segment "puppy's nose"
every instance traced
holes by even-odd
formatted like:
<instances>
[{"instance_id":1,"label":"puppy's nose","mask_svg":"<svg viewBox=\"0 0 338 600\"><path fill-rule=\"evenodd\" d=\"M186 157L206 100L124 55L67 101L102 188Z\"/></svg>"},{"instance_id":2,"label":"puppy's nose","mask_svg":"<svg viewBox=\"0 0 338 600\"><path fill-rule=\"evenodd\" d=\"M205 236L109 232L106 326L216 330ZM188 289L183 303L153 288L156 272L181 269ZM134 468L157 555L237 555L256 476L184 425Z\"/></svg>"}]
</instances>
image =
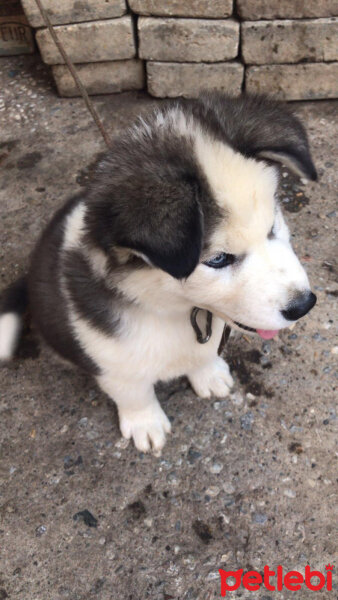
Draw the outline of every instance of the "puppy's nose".
<instances>
[{"instance_id":1,"label":"puppy's nose","mask_svg":"<svg viewBox=\"0 0 338 600\"><path fill-rule=\"evenodd\" d=\"M291 321L294 321L302 317L308 313L312 309L315 304L317 299L315 294L310 291L303 293L299 294L295 299L291 301L286 309L281 311L284 318Z\"/></svg>"}]
</instances>

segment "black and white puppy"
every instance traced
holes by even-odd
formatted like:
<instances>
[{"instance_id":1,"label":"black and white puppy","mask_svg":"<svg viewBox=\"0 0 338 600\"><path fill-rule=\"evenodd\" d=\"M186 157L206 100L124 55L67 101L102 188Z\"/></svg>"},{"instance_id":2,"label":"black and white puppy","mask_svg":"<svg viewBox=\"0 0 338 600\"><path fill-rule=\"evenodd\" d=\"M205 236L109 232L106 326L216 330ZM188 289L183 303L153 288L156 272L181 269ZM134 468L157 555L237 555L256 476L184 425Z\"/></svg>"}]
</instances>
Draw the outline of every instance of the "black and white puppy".
<instances>
[{"instance_id":1,"label":"black and white puppy","mask_svg":"<svg viewBox=\"0 0 338 600\"><path fill-rule=\"evenodd\" d=\"M306 274L290 244L289 233L276 198L278 172L272 161L282 162L309 179L317 179L305 131L296 117L284 105L256 96L233 98L217 93L208 93L195 100L176 100L142 118L113 142L112 148L98 164L94 178L87 191L70 200L53 218L36 246L27 278L15 283L3 296L0 320L0 357L7 360L13 355L19 335L21 318L28 305L36 328L58 354L93 374L100 386L117 404L122 435L133 439L138 450L161 450L171 425L154 394L154 383L186 374L200 397L226 396L233 382L227 364L217 353L225 322L235 329L257 332L265 340L307 313L316 304ZM190 318L194 306L213 313L212 334L207 344L198 343Z\"/></svg>"}]
</instances>

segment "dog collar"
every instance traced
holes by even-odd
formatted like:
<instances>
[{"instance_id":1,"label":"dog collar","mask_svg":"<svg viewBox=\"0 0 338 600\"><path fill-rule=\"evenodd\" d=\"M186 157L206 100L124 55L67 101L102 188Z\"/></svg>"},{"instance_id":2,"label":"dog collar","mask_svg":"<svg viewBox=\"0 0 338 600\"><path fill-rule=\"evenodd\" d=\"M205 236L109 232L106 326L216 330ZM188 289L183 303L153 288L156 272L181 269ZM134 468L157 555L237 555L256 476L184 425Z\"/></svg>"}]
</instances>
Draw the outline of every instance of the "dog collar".
<instances>
[{"instance_id":1,"label":"dog collar","mask_svg":"<svg viewBox=\"0 0 338 600\"><path fill-rule=\"evenodd\" d=\"M207 343L210 339L212 334L212 319L213 315L210 311L206 310L206 330L204 336L197 322L197 317L199 310L205 310L198 307L194 307L191 312L190 317L190 321L193 328L195 332L198 343L203 344ZM229 338L231 331L230 325L225 324L222 335L220 343L218 350L218 354L221 354Z\"/></svg>"}]
</instances>

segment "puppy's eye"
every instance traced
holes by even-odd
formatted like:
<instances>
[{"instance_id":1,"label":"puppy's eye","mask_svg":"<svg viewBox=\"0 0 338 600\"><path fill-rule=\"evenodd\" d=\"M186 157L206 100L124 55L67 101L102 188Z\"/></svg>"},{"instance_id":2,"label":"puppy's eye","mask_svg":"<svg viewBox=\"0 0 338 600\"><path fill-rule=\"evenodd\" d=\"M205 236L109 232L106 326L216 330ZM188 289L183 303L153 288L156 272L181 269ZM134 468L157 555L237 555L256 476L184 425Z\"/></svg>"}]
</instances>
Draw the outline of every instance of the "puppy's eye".
<instances>
[{"instance_id":1,"label":"puppy's eye","mask_svg":"<svg viewBox=\"0 0 338 600\"><path fill-rule=\"evenodd\" d=\"M209 260L204 262L205 265L213 268L218 269L226 267L233 264L234 263L236 259L235 255L231 254L223 253L221 253Z\"/></svg>"}]
</instances>

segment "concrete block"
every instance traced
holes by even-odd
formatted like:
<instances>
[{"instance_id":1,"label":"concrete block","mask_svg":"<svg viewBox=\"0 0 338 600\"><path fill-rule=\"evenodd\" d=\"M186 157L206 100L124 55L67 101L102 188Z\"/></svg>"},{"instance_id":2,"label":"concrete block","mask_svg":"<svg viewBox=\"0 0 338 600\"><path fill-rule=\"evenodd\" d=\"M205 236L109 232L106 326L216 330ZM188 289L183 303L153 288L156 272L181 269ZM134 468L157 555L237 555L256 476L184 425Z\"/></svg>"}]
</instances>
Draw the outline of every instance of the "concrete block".
<instances>
[{"instance_id":1,"label":"concrete block","mask_svg":"<svg viewBox=\"0 0 338 600\"><path fill-rule=\"evenodd\" d=\"M76 69L84 86L89 94L103 94L114 93L132 90L142 89L145 84L144 62L136 59L131 60L103 62L87 64L77 64ZM66 65L53 65L52 71L60 96L72 97L81 95Z\"/></svg>"},{"instance_id":2,"label":"concrete block","mask_svg":"<svg viewBox=\"0 0 338 600\"><path fill-rule=\"evenodd\" d=\"M149 93L157 97L175 97L179 96L194 97L198 95L203 89L216 89L235 94L239 94L241 90L243 80L244 68L242 64L236 62L214 63L216 64L204 63L179 63L147 62L147 84Z\"/></svg>"},{"instance_id":3,"label":"concrete block","mask_svg":"<svg viewBox=\"0 0 338 600\"><path fill-rule=\"evenodd\" d=\"M225 18L231 15L233 10L233 0L157 0L154 3L154 0L129 0L129 5L132 11L142 15L190 17L209 18Z\"/></svg>"},{"instance_id":4,"label":"concrete block","mask_svg":"<svg viewBox=\"0 0 338 600\"><path fill-rule=\"evenodd\" d=\"M241 18L250 20L271 19L293 19L338 16L338 0L246 0L237 0L236 4L238 13Z\"/></svg>"},{"instance_id":5,"label":"concrete block","mask_svg":"<svg viewBox=\"0 0 338 600\"><path fill-rule=\"evenodd\" d=\"M338 18L323 18L321 19L299 21L295 20L286 20L247 22L242 23L242 55L246 64L265 64L333 61L338 59Z\"/></svg>"},{"instance_id":6,"label":"concrete block","mask_svg":"<svg viewBox=\"0 0 338 600\"><path fill-rule=\"evenodd\" d=\"M219 20L189 19L140 17L138 21L139 43L139 56L148 60L175 62L215 62L227 60L236 57L238 51L239 35L239 24L232 20Z\"/></svg>"},{"instance_id":7,"label":"concrete block","mask_svg":"<svg viewBox=\"0 0 338 600\"><path fill-rule=\"evenodd\" d=\"M64 24L91 21L95 20L112 18L121 16L127 12L126 0L91 0L80 1L78 0L43 0L43 5L52 24ZM37 6L35 0L21 0L25 13L30 24L34 27L46 26Z\"/></svg>"},{"instance_id":8,"label":"concrete block","mask_svg":"<svg viewBox=\"0 0 338 600\"><path fill-rule=\"evenodd\" d=\"M11 2L7 1L0 3L0 56L5 56L25 54L29 54L35 52L35 44L32 30L27 21L26 17L23 13L19 0L12 0Z\"/></svg>"},{"instance_id":9,"label":"concrete block","mask_svg":"<svg viewBox=\"0 0 338 600\"><path fill-rule=\"evenodd\" d=\"M125 16L118 19L113 19L69 25L56 26L55 29L58 36L70 58L75 63L85 63L127 59L135 57L136 52L131 16ZM47 29L37 31L36 38L43 60L48 64L61 64L64 62Z\"/></svg>"},{"instance_id":10,"label":"concrete block","mask_svg":"<svg viewBox=\"0 0 338 600\"><path fill-rule=\"evenodd\" d=\"M292 65L275 65L253 66L247 68L246 72L245 85L246 91L258 93L268 93L279 99L286 100L310 100L319 99L338 98L338 62L333 63L311 63Z\"/></svg>"}]
</instances>

